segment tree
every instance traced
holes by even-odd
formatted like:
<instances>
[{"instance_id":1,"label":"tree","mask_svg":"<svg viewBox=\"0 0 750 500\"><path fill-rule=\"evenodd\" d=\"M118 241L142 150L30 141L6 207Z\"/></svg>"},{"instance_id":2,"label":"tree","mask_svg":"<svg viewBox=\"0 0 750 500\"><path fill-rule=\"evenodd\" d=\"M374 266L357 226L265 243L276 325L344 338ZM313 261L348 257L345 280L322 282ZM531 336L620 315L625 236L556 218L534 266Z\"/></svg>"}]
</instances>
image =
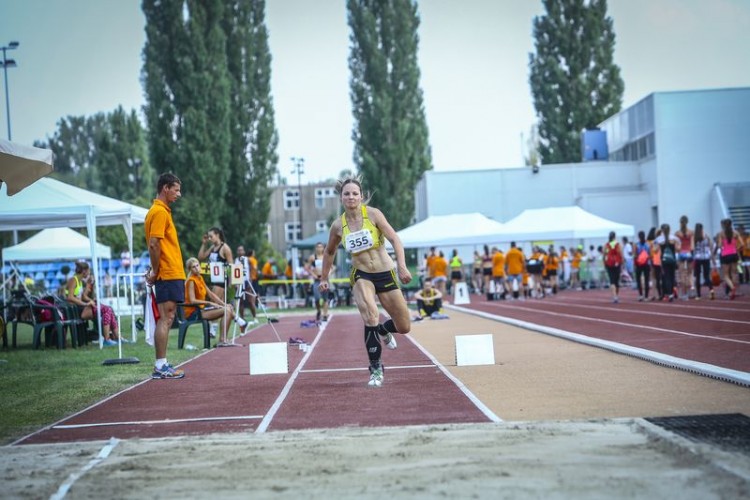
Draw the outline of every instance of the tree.
<instances>
[{"instance_id":1,"label":"tree","mask_svg":"<svg viewBox=\"0 0 750 500\"><path fill-rule=\"evenodd\" d=\"M264 22L265 0L227 0L227 8L223 22L223 29L227 36L226 48L231 100L229 170L229 187L226 197L226 211L221 221L228 240L236 245L244 243L256 248L265 237L265 227L270 209L271 190L269 186L276 174L278 157L276 152L278 137L275 122L270 83L271 71L271 58L268 45L268 33Z\"/></svg>"},{"instance_id":2,"label":"tree","mask_svg":"<svg viewBox=\"0 0 750 500\"><path fill-rule=\"evenodd\" d=\"M92 162L99 188L97 192L104 195L147 207L153 198L155 186L153 173L148 160L145 132L134 110L127 114L121 106L112 113L105 116L100 126L95 129L93 141L96 152Z\"/></svg>"},{"instance_id":3,"label":"tree","mask_svg":"<svg viewBox=\"0 0 750 500\"><path fill-rule=\"evenodd\" d=\"M414 214L414 188L424 172L432 168L430 147L421 91L419 84L420 73L417 61L419 19L416 2L412 0L347 0L348 22L351 29L349 65L350 71L350 94L355 122L352 135L354 146L354 164L365 179L366 187L373 193L372 204L384 210L393 226L398 230L408 225Z\"/></svg>"},{"instance_id":4,"label":"tree","mask_svg":"<svg viewBox=\"0 0 750 500\"><path fill-rule=\"evenodd\" d=\"M119 106L113 113L98 113L92 116L67 117L60 120L56 132L45 142L35 140L35 145L51 149L55 157L55 170L52 176L62 181L109 197L147 207L153 197L153 173L149 164L145 140L145 132L134 110L128 114ZM98 229L98 241L110 246L117 252L127 248L127 241L121 227L107 227ZM142 234L140 238L134 237L134 247L137 251L146 247ZM127 163L137 158L140 162L137 172ZM142 228L136 227L134 233L142 232Z\"/></svg>"},{"instance_id":5,"label":"tree","mask_svg":"<svg viewBox=\"0 0 750 500\"><path fill-rule=\"evenodd\" d=\"M144 0L142 5L146 20L146 43L144 49L143 81L147 102L145 110L148 125L151 162L158 174L171 171L181 179L183 199L173 207L184 254L190 255L196 251L202 235L209 227L219 224L223 214L230 175L228 166L230 157L230 82L227 67L226 38L222 25L225 1L219 0Z\"/></svg>"},{"instance_id":6,"label":"tree","mask_svg":"<svg viewBox=\"0 0 750 500\"><path fill-rule=\"evenodd\" d=\"M612 20L607 15L607 0L543 0L547 15L535 17L533 23L536 54L530 54L530 85L538 120L540 141L539 152L544 163L557 163L576 162L581 160L580 134L583 129L595 127L605 119L621 110L624 87L619 68L613 61L615 38Z\"/></svg>"}]
</instances>

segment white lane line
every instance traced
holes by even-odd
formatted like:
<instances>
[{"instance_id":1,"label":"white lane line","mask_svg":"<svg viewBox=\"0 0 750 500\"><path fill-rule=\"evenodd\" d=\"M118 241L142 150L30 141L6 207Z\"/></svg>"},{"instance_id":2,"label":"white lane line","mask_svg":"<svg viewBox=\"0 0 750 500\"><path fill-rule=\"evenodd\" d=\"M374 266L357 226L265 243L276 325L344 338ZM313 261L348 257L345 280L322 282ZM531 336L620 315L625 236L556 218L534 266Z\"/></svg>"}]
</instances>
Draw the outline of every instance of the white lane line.
<instances>
[{"instance_id":1,"label":"white lane line","mask_svg":"<svg viewBox=\"0 0 750 500\"><path fill-rule=\"evenodd\" d=\"M103 422L83 424L58 425L51 427L54 429L74 429L100 427L113 426L127 426L144 425L167 424L184 423L217 421L238 420L255 420L263 418L263 415L250 415L246 416L232 416L204 417L177 419L149 420L147 421L125 421Z\"/></svg>"},{"instance_id":2,"label":"white lane line","mask_svg":"<svg viewBox=\"0 0 750 500\"><path fill-rule=\"evenodd\" d=\"M596 322L616 325L621 326L630 326L662 332L717 341L744 344L750 345L750 341L740 340L715 336L698 334L640 324L632 324L615 321L589 317L549 311L545 310L499 304L493 304L493 307L505 309L518 310L540 314L584 320L592 322Z\"/></svg>"},{"instance_id":3,"label":"white lane line","mask_svg":"<svg viewBox=\"0 0 750 500\"><path fill-rule=\"evenodd\" d=\"M683 301L681 300L673 302L647 301L642 304L649 304L655 307L672 310L681 309L694 311L698 309L725 312L730 312L749 313L750 309L746 308L731 306L724 307L708 305L712 302L720 304L730 304L729 300L719 299L712 301L708 299L703 299L700 301ZM606 301L611 300L611 295L607 295L604 299L597 300L594 298L584 298L567 295L562 296L558 294L553 301L558 302L567 302L579 304L582 300L594 304L601 304L602 300ZM621 304L629 308L628 310L638 311L638 309L632 309L631 306L635 306L642 303L636 302L629 302L621 300Z\"/></svg>"},{"instance_id":4,"label":"white lane line","mask_svg":"<svg viewBox=\"0 0 750 500\"><path fill-rule=\"evenodd\" d=\"M304 356L288 380L283 389L255 431L255 433L264 433L268 428L272 420L288 395L293 385L303 368L305 364L311 355L325 330L334 316L330 314L329 321L322 324L315 338Z\"/></svg>"},{"instance_id":5,"label":"white lane line","mask_svg":"<svg viewBox=\"0 0 750 500\"><path fill-rule=\"evenodd\" d=\"M95 403L73 414L65 417L51 424L18 439L10 444L10 446L16 445L36 435L58 426L62 422L68 421L113 399L144 384L155 380L150 377L122 390ZM177 366L178 368L184 366L192 361L210 353L215 351L213 350L209 350L201 353ZM164 384L168 382L160 382Z\"/></svg>"},{"instance_id":6,"label":"white lane line","mask_svg":"<svg viewBox=\"0 0 750 500\"><path fill-rule=\"evenodd\" d=\"M553 305L557 304L564 307L577 307L608 311L624 312L631 313L638 315L648 315L674 317L676 313L672 312L662 312L648 311L640 309L626 308L621 308L597 305L588 305L570 302L573 305L567 304L561 304L557 301L551 301L547 303ZM750 325L750 321L735 320L720 318L714 318L681 314L679 316L680 319L693 319L705 321L711 321L723 323L728 323L746 325Z\"/></svg>"},{"instance_id":7,"label":"white lane line","mask_svg":"<svg viewBox=\"0 0 750 500\"><path fill-rule=\"evenodd\" d=\"M444 307L451 309L492 320L498 321L529 330L554 336L592 346L606 349L611 351L636 357L659 365L672 367L745 386L750 386L750 373L740 371L700 362L679 358L661 353L571 332L515 319L453 305L448 305Z\"/></svg>"},{"instance_id":8,"label":"white lane line","mask_svg":"<svg viewBox=\"0 0 750 500\"><path fill-rule=\"evenodd\" d=\"M115 438L111 438L108 443L100 451L96 457L91 460L79 471L71 474L64 483L60 486L55 494L51 495L50 500L60 500L64 498L74 483L88 471L108 457L114 448L121 442Z\"/></svg>"},{"instance_id":9,"label":"white lane line","mask_svg":"<svg viewBox=\"0 0 750 500\"><path fill-rule=\"evenodd\" d=\"M441 370L446 377L454 383L481 412L491 421L497 423L504 421L499 417L477 397L457 378L449 371L429 352L422 346L416 340L412 335L405 336L437 367Z\"/></svg>"},{"instance_id":10,"label":"white lane line","mask_svg":"<svg viewBox=\"0 0 750 500\"><path fill-rule=\"evenodd\" d=\"M355 368L341 368L321 369L301 370L301 373L317 373L340 372L363 371L369 371L368 367L359 367ZM390 371L402 369L429 368L433 368L436 366L433 364L426 364L424 365L410 365L398 366L388 365L387 369Z\"/></svg>"}]
</instances>

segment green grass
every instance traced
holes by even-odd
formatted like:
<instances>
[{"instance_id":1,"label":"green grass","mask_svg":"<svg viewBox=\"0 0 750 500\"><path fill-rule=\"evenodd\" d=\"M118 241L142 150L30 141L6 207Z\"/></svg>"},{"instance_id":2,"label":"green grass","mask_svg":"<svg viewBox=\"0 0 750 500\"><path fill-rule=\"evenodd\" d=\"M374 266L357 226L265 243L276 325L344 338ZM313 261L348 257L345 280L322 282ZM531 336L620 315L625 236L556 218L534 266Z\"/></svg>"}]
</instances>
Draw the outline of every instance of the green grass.
<instances>
[{"instance_id":1,"label":"green grass","mask_svg":"<svg viewBox=\"0 0 750 500\"><path fill-rule=\"evenodd\" d=\"M134 344L123 344L123 357L137 357L141 363L103 366L102 362L107 359L119 358L117 346L100 349L96 343L74 349L69 347L59 351L52 346L35 351L32 347L32 330L30 326L18 324L17 348L1 349L0 354L0 400L3 408L0 412L0 444L5 444L78 411L112 394L150 377L154 360L154 348L145 343L143 332L140 332L138 342ZM177 329L170 331L168 357L171 364L177 365L197 355L200 351L177 350ZM200 327L194 326L188 330L187 342L202 346ZM123 326L124 338L130 338L130 323L128 319Z\"/></svg>"},{"instance_id":2,"label":"green grass","mask_svg":"<svg viewBox=\"0 0 750 500\"><path fill-rule=\"evenodd\" d=\"M139 332L138 342L134 344L123 344L123 357L137 357L141 362L137 364L102 365L103 360L117 358L119 352L116 346L100 349L96 343L74 349L69 347L59 352L54 346L36 350L32 349L32 329L29 325L18 324L17 348L0 349L0 399L2 406L0 413L0 445L7 444L36 430L53 423L119 391L150 377L154 360L154 348L145 343L143 332ZM194 357L202 351L177 350L177 329L172 329L169 338L168 357L170 364L177 365ZM198 326L193 326L188 331L185 343L202 346L202 335ZM130 338L131 327L129 317L122 321L122 332L125 338ZM293 311L314 316L315 309L299 308ZM331 312L353 311L357 308L341 306ZM259 311L258 319L265 324L263 314ZM281 311L269 310L271 316L277 315ZM8 342L10 346L11 335L8 331Z\"/></svg>"}]
</instances>

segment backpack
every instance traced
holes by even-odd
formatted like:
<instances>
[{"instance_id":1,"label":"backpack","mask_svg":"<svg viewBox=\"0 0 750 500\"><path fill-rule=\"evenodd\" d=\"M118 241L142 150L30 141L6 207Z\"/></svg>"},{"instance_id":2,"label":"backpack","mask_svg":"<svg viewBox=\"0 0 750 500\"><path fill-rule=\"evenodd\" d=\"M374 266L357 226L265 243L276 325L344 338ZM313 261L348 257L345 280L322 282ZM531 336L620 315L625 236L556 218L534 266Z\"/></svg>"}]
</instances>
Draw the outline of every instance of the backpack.
<instances>
[{"instance_id":1,"label":"backpack","mask_svg":"<svg viewBox=\"0 0 750 500\"><path fill-rule=\"evenodd\" d=\"M39 309L39 317L42 322L51 322L56 320L55 316L52 311L53 307L61 321L65 321L65 317L62 311L51 301L55 300L49 297L36 299L35 304L45 307Z\"/></svg>"},{"instance_id":2,"label":"backpack","mask_svg":"<svg viewBox=\"0 0 750 500\"><path fill-rule=\"evenodd\" d=\"M665 244L662 251L662 262L666 264L674 264L676 261L675 253L673 248L671 245Z\"/></svg>"},{"instance_id":3,"label":"backpack","mask_svg":"<svg viewBox=\"0 0 750 500\"><path fill-rule=\"evenodd\" d=\"M638 247L638 253L635 262L637 266L642 267L647 265L649 260L648 245L644 243L642 246L639 242Z\"/></svg>"},{"instance_id":4,"label":"backpack","mask_svg":"<svg viewBox=\"0 0 750 500\"><path fill-rule=\"evenodd\" d=\"M619 243L615 243L614 246L610 243L607 243L606 248L605 262L605 266L610 267L615 267L620 265L622 261L622 256L617 250L619 247Z\"/></svg>"}]
</instances>

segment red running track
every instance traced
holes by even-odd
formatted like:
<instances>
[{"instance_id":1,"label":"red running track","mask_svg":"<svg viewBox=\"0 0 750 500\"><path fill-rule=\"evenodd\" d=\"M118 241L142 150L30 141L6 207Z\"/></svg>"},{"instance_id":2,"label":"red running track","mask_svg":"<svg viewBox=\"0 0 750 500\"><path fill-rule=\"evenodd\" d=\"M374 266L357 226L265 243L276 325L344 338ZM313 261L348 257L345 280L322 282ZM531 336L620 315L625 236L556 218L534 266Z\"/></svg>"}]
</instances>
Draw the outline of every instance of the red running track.
<instances>
[{"instance_id":1,"label":"red running track","mask_svg":"<svg viewBox=\"0 0 750 500\"><path fill-rule=\"evenodd\" d=\"M482 296L472 296L470 304L461 307L571 332L595 338L619 343L681 358L750 373L750 299L747 286L743 286L744 295L732 301L721 299L710 301L638 302L635 290L621 290L619 305L612 302L609 290L566 291L540 299L501 301L488 301Z\"/></svg>"},{"instance_id":2,"label":"red running track","mask_svg":"<svg viewBox=\"0 0 750 500\"><path fill-rule=\"evenodd\" d=\"M284 317L275 327L284 342L290 337L300 337L313 346L307 353L289 345L289 374L250 376L247 344L278 341L269 325L258 328L238 341L244 347L213 349L185 364L186 378L179 380L147 380L96 405L21 440L21 444L99 440L111 438L144 438L198 435L220 432L257 432L298 429L329 428L344 426L390 426L486 422L498 419L488 410L481 409L407 336L400 336L397 351L384 350L385 382L382 388L367 387L369 375L364 347L362 319L355 315L335 315L324 329L301 328L300 317Z\"/></svg>"}]
</instances>

